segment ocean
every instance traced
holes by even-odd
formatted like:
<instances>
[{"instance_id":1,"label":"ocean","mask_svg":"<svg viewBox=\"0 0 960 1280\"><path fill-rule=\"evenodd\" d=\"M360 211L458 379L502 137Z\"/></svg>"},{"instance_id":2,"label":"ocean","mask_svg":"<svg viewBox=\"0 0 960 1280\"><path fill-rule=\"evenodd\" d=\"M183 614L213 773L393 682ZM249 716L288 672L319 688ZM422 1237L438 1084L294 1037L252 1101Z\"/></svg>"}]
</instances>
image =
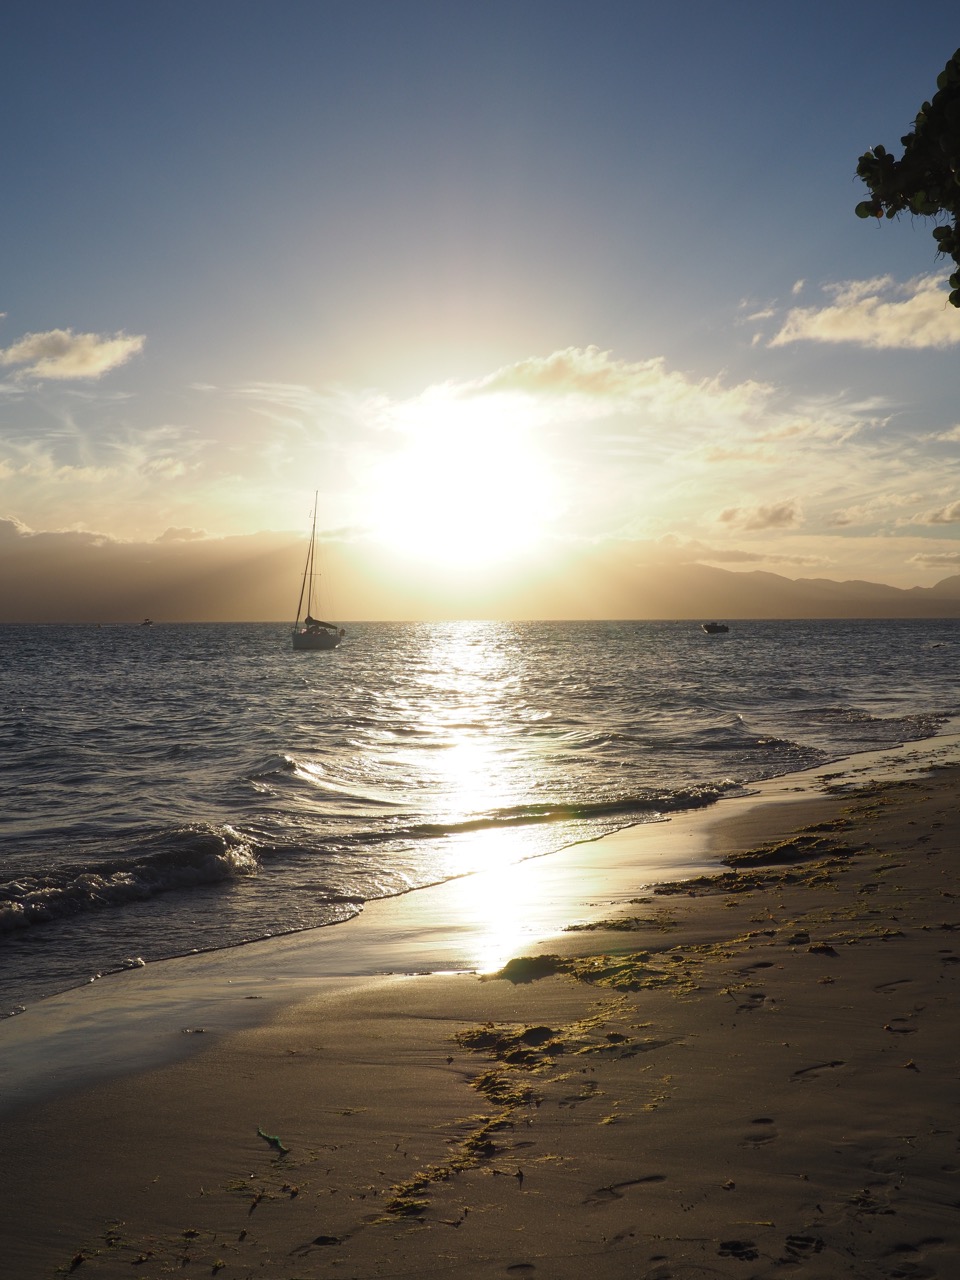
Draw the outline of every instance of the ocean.
<instances>
[{"instance_id":1,"label":"ocean","mask_svg":"<svg viewBox=\"0 0 960 1280\"><path fill-rule=\"evenodd\" d=\"M694 622L354 623L337 651L293 653L287 625L0 626L0 1016L120 969L346 920L368 901L526 859L738 793L756 781L933 734L960 710L956 621L734 622L728 635L708 636Z\"/></svg>"}]
</instances>

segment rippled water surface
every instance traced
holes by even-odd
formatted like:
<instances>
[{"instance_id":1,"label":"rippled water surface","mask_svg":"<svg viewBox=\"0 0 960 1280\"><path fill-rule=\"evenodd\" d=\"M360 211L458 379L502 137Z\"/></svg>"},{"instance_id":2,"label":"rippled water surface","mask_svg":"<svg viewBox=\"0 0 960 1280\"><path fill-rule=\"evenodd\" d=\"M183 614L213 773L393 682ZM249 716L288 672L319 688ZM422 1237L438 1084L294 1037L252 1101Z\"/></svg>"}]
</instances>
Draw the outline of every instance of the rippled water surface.
<instances>
[{"instance_id":1,"label":"rippled water surface","mask_svg":"<svg viewBox=\"0 0 960 1280\"><path fill-rule=\"evenodd\" d=\"M556 849L575 841L715 799L754 780L930 733L958 709L956 622L735 623L726 636L707 636L692 623L536 623L356 624L335 653L292 653L286 628L264 624L131 627L0 627L0 1012L132 961L209 948L344 919L366 900Z\"/></svg>"}]
</instances>

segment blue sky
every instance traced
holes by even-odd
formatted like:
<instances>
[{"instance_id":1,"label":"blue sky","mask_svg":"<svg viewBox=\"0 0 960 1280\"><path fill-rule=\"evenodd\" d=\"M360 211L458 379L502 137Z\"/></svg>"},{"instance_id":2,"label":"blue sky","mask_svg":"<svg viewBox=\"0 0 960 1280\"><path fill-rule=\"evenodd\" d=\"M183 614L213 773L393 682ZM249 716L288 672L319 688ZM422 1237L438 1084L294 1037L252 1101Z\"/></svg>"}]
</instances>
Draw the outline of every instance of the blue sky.
<instances>
[{"instance_id":1,"label":"blue sky","mask_svg":"<svg viewBox=\"0 0 960 1280\"><path fill-rule=\"evenodd\" d=\"M960 313L943 307L945 274L925 221L866 224L855 218L857 156L879 141L894 150L960 39L954 5L930 3L913 17L900 3L569 3L532 0L345 2L38 3L7 6L0 75L5 128L0 358L0 549L14 559L39 537L89 549L113 545L187 548L241 538L255 560L257 536L302 535L315 488L331 553L416 582L463 566L478 574L554 571L583 547L616 549L616 563L682 560L787 574L926 585L960 570L957 377ZM377 617L375 598L345 605Z\"/></svg>"}]
</instances>

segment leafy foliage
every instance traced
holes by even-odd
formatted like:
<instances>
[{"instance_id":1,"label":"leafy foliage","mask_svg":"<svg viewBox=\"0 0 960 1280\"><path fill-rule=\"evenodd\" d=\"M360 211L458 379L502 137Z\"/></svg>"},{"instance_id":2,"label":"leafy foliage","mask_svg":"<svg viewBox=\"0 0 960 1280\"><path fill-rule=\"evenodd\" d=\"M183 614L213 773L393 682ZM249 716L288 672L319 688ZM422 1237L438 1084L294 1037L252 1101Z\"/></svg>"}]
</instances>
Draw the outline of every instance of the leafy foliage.
<instances>
[{"instance_id":1,"label":"leafy foliage","mask_svg":"<svg viewBox=\"0 0 960 1280\"><path fill-rule=\"evenodd\" d=\"M960 50L956 51L937 80L937 91L932 100L924 103L915 120L913 132L901 138L905 151L898 161L880 144L860 157L856 171L872 195L855 207L860 218L892 218L905 211L921 216L947 215L950 220L935 227L933 234L939 252L952 258L959 268L949 278L951 304L960 308Z\"/></svg>"}]
</instances>

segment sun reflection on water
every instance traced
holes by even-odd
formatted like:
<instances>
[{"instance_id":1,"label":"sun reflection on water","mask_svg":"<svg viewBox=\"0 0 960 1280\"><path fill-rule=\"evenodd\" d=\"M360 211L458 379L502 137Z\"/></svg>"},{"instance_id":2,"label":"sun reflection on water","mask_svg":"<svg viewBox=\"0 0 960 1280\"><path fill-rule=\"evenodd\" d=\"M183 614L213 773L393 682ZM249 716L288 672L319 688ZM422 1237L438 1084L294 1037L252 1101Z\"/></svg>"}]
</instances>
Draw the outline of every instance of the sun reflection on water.
<instances>
[{"instance_id":1,"label":"sun reflection on water","mask_svg":"<svg viewBox=\"0 0 960 1280\"><path fill-rule=\"evenodd\" d=\"M533 940L562 926L560 921L553 919L550 904L543 892L546 867L544 859L536 858L515 864L505 858L498 869L462 878L451 889L451 907L469 938L464 958L465 966L480 973L491 973L500 969L512 958L522 954Z\"/></svg>"},{"instance_id":2,"label":"sun reflection on water","mask_svg":"<svg viewBox=\"0 0 960 1280\"><path fill-rule=\"evenodd\" d=\"M458 924L471 936L469 966L485 973L499 969L543 924L541 883L543 863L539 855L553 847L558 837L543 824L504 821L536 791L535 766L531 766L528 737L522 766L511 750L511 739L518 734L517 714L521 664L516 631L510 624L458 623L446 628L430 627L430 643L424 651L419 684L425 696L418 727L429 736L432 751L416 750L417 767L427 770L421 782L445 801L440 821L453 827L459 822L465 824L446 841L449 874L468 872L451 887L451 907Z\"/></svg>"},{"instance_id":3,"label":"sun reflection on water","mask_svg":"<svg viewBox=\"0 0 960 1280\"><path fill-rule=\"evenodd\" d=\"M524 799L529 785L529 764L518 777L510 749L515 713L514 689L517 681L517 645L513 627L492 623L459 624L431 629L415 678L421 701L416 715L411 717L417 738L415 766L421 773L420 784L441 800L440 820L447 824L470 819L479 831L485 816L500 814ZM497 860L495 841L484 858L483 866Z\"/></svg>"}]
</instances>

